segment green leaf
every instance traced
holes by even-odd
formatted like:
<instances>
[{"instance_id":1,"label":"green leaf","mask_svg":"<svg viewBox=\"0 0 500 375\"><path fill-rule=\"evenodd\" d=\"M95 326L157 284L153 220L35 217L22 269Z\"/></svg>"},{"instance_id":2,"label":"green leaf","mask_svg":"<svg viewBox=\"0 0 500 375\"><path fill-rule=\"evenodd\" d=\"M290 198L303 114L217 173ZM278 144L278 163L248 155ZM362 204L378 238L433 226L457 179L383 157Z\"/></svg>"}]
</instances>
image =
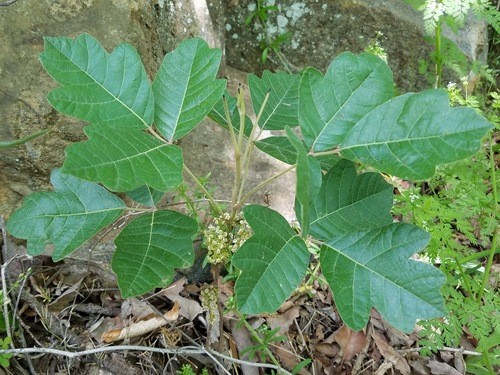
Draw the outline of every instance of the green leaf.
<instances>
[{"instance_id":1,"label":"green leaf","mask_svg":"<svg viewBox=\"0 0 500 375\"><path fill-rule=\"evenodd\" d=\"M288 138L283 136L271 136L258 141L254 141L255 146L262 151L279 160L285 163L292 165L296 163L297 157L297 151Z\"/></svg>"},{"instance_id":2,"label":"green leaf","mask_svg":"<svg viewBox=\"0 0 500 375\"><path fill-rule=\"evenodd\" d=\"M327 241L333 238L340 237L359 230L378 227L392 223L391 211L393 200L393 187L385 181L381 175L376 173L365 173L357 176L354 164L348 160L340 159L327 174L323 176L323 181L318 195L311 208L310 219L310 234L318 239Z\"/></svg>"},{"instance_id":3,"label":"green leaf","mask_svg":"<svg viewBox=\"0 0 500 375\"><path fill-rule=\"evenodd\" d=\"M56 169L51 173L51 182L55 189L54 192L33 193L27 196L22 206L12 214L7 226L8 231L13 235L28 240L27 250L30 255L40 255L48 244L55 244L53 259L57 261L68 255L106 226L112 223L123 213L125 206L121 200L95 183L87 182L63 173Z\"/></svg>"},{"instance_id":4,"label":"green leaf","mask_svg":"<svg viewBox=\"0 0 500 375\"><path fill-rule=\"evenodd\" d=\"M165 193L161 191L156 190L146 185L143 185L133 190L126 192L127 196L136 202L145 205L152 207L156 205L162 198Z\"/></svg>"},{"instance_id":5,"label":"green leaf","mask_svg":"<svg viewBox=\"0 0 500 375\"><path fill-rule=\"evenodd\" d=\"M199 38L186 39L173 51L166 55L156 76L153 85L155 100L155 120L158 131L170 142L177 140L187 134L199 124L221 97L226 85L226 81L215 79L221 61L221 51L217 49L210 49L205 41Z\"/></svg>"},{"instance_id":6,"label":"green leaf","mask_svg":"<svg viewBox=\"0 0 500 375\"><path fill-rule=\"evenodd\" d=\"M181 148L175 145L169 145L157 139L150 134L139 130L131 130L127 132L120 132L116 127L91 125L84 128L89 139L88 141L74 144L66 148L66 157L62 170L82 179L100 182L113 191L130 191L143 185L147 185L157 190L165 192L175 190L182 181L183 158Z\"/></svg>"},{"instance_id":7,"label":"green leaf","mask_svg":"<svg viewBox=\"0 0 500 375\"><path fill-rule=\"evenodd\" d=\"M367 53L356 55L346 52L338 56L330 65L325 76L316 70L310 68L305 71L301 79L299 89L299 123L305 142L312 151L325 151L337 146L343 141L345 136L357 122L373 109L394 96L394 85L392 73L386 63L374 55Z\"/></svg>"},{"instance_id":8,"label":"green leaf","mask_svg":"<svg viewBox=\"0 0 500 375\"><path fill-rule=\"evenodd\" d=\"M143 294L156 287L162 287L168 285L174 277L174 268L185 268L191 266L194 260L193 238L198 231L198 226L195 220L176 211L164 210L150 213L140 216L129 223L115 240L116 249L112 261L112 269L117 275L118 282L122 297L126 298Z\"/></svg>"},{"instance_id":9,"label":"green leaf","mask_svg":"<svg viewBox=\"0 0 500 375\"><path fill-rule=\"evenodd\" d=\"M209 117L218 124L227 130L229 130L229 125L227 121L224 106L224 98L227 100L228 108L232 126L235 132L239 134L240 126L240 115L237 106L237 99L231 96L226 90L223 97L214 105L208 114L208 118ZM248 138L252 130L253 125L249 117L245 115L245 124L244 135Z\"/></svg>"},{"instance_id":10,"label":"green leaf","mask_svg":"<svg viewBox=\"0 0 500 375\"><path fill-rule=\"evenodd\" d=\"M290 128L286 127L286 131L287 137L297 150L296 185L296 199L300 206L300 215L298 216L302 231L302 237L306 239L309 229L309 218L310 208L312 203L318 194L322 181L322 176L321 167L318 161L311 156L307 155L306 151L302 142L294 132Z\"/></svg>"},{"instance_id":11,"label":"green leaf","mask_svg":"<svg viewBox=\"0 0 500 375\"><path fill-rule=\"evenodd\" d=\"M255 146L262 151L275 158L287 164L292 165L296 163L297 157L297 151L288 138L283 136L271 136L258 141L254 141ZM326 171L330 170L335 163L340 159L337 155L330 154L326 155L314 155L314 158L320 163L322 170ZM305 148L307 146L302 142Z\"/></svg>"},{"instance_id":12,"label":"green leaf","mask_svg":"<svg viewBox=\"0 0 500 375\"><path fill-rule=\"evenodd\" d=\"M83 34L76 39L64 38L44 37L45 47L39 58L48 73L63 86L56 89L49 94L48 99L52 106L61 112L95 124L118 124L122 127L146 128L153 122L154 101L151 86L139 56L133 47L128 44L122 44L115 48L109 55L100 44L91 35Z\"/></svg>"},{"instance_id":13,"label":"green leaf","mask_svg":"<svg viewBox=\"0 0 500 375\"><path fill-rule=\"evenodd\" d=\"M377 107L357 123L348 133L340 146L342 155L346 158L364 163L392 175L411 180L430 178L434 173L436 165L453 162L470 156L477 152L481 144L481 138L493 126L471 108L450 107L447 93L443 90L428 90L418 94L410 93L395 98Z\"/></svg>"},{"instance_id":14,"label":"green leaf","mask_svg":"<svg viewBox=\"0 0 500 375\"><path fill-rule=\"evenodd\" d=\"M407 259L413 254L423 249L430 240L430 235L422 229L408 224L396 223L375 229L360 231L330 242L321 247L320 258L322 268L325 278L332 289L336 305L343 320L352 330L361 330L368 322L371 308L375 307L388 322L396 328L405 332L412 332L416 319L426 319L444 315L445 311L442 297L439 290L445 281L445 276L432 265Z\"/></svg>"},{"instance_id":15,"label":"green leaf","mask_svg":"<svg viewBox=\"0 0 500 375\"><path fill-rule=\"evenodd\" d=\"M309 263L309 252L303 240L295 233L286 220L279 213L263 206L252 205L247 207L242 211L253 232L252 237L245 241L233 256L233 265L239 268L242 272L235 285L236 300L241 313L250 314L270 313L275 312L297 287L304 277Z\"/></svg>"},{"instance_id":16,"label":"green leaf","mask_svg":"<svg viewBox=\"0 0 500 375\"><path fill-rule=\"evenodd\" d=\"M299 80L300 76L284 73L272 73L266 70L262 75L262 79L253 74L248 74L248 83L250 90L254 112L258 114L263 104L267 93L269 92L269 98L263 110L259 123L260 129L273 130L283 130L285 126L294 127L298 125L298 94Z\"/></svg>"},{"instance_id":17,"label":"green leaf","mask_svg":"<svg viewBox=\"0 0 500 375\"><path fill-rule=\"evenodd\" d=\"M48 73L63 86L51 92L48 99L56 109L62 112L93 123L84 129L90 141L71 145L66 150L67 157L61 171L82 179L103 183L109 190L120 191L132 190L142 185L148 185L160 191L174 190L182 180L182 159L181 150L175 146L168 146L144 131L152 124L154 112L153 92L140 59L134 48L127 44L120 45L109 55L91 35L83 34L75 40L67 38L45 38L45 49L41 56L41 60Z\"/></svg>"}]
</instances>

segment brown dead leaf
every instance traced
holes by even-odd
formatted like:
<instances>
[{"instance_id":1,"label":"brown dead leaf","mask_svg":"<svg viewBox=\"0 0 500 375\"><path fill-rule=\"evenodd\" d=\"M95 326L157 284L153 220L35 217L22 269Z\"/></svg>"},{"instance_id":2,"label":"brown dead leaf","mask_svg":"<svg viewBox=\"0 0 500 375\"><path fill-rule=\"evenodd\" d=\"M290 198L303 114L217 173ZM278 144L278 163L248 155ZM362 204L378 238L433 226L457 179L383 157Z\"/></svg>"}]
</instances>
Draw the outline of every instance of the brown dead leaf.
<instances>
[{"instance_id":1,"label":"brown dead leaf","mask_svg":"<svg viewBox=\"0 0 500 375\"><path fill-rule=\"evenodd\" d=\"M315 345L314 349L318 352L325 355L326 356L331 358L335 358L339 353L339 350L338 345L334 344L324 343L320 343L316 345Z\"/></svg>"},{"instance_id":2,"label":"brown dead leaf","mask_svg":"<svg viewBox=\"0 0 500 375\"><path fill-rule=\"evenodd\" d=\"M167 297L174 302L179 304L180 308L179 314L184 317L190 321L192 321L200 314L204 311L200 304L196 301L179 296L171 296Z\"/></svg>"},{"instance_id":3,"label":"brown dead leaf","mask_svg":"<svg viewBox=\"0 0 500 375\"><path fill-rule=\"evenodd\" d=\"M275 353L278 358L283 366L288 369L292 369L300 363L301 358L294 353L288 348L281 346L275 346ZM301 369L297 374L302 375L312 375L309 371L305 369Z\"/></svg>"},{"instance_id":4,"label":"brown dead leaf","mask_svg":"<svg viewBox=\"0 0 500 375\"><path fill-rule=\"evenodd\" d=\"M422 359L421 357L419 360L413 361L409 363L412 370L412 374L415 375L428 375L429 373L429 371L427 367L425 366L423 357Z\"/></svg>"},{"instance_id":5,"label":"brown dead leaf","mask_svg":"<svg viewBox=\"0 0 500 375\"><path fill-rule=\"evenodd\" d=\"M122 302L121 309L121 314L123 318L128 317L132 317L134 321L141 320L158 314L156 312L148 302L140 300L136 298L128 298Z\"/></svg>"},{"instance_id":6,"label":"brown dead leaf","mask_svg":"<svg viewBox=\"0 0 500 375\"><path fill-rule=\"evenodd\" d=\"M275 315L276 316L271 316L267 318L267 322L268 326L272 329L279 328L278 335L282 335L286 334L289 330L290 326L293 322L299 316L300 306L293 306L281 314Z\"/></svg>"},{"instance_id":7,"label":"brown dead leaf","mask_svg":"<svg viewBox=\"0 0 500 375\"><path fill-rule=\"evenodd\" d=\"M145 320L143 320L133 323L126 327L121 329L112 329L102 334L101 338L103 342L108 343L129 338L140 336L150 332L167 324L167 321L172 321L177 319L179 315L179 304L176 302L171 310L167 311L162 317L155 317Z\"/></svg>"},{"instance_id":8,"label":"brown dead leaf","mask_svg":"<svg viewBox=\"0 0 500 375\"><path fill-rule=\"evenodd\" d=\"M49 311L53 313L58 313L60 312L72 304L75 298L78 293L78 290L83 279L81 279L67 289L56 299L49 304Z\"/></svg>"},{"instance_id":9,"label":"brown dead leaf","mask_svg":"<svg viewBox=\"0 0 500 375\"><path fill-rule=\"evenodd\" d=\"M324 330L322 325L317 325L315 329L314 341L312 342L317 343L323 340L324 338Z\"/></svg>"},{"instance_id":10,"label":"brown dead leaf","mask_svg":"<svg viewBox=\"0 0 500 375\"><path fill-rule=\"evenodd\" d=\"M179 304L180 308L179 314L184 317L190 321L192 321L200 314L204 311L199 302L180 296L179 293L183 291L186 280L185 278L181 278L160 292L160 296L161 295L169 299L174 302Z\"/></svg>"},{"instance_id":11,"label":"brown dead leaf","mask_svg":"<svg viewBox=\"0 0 500 375\"><path fill-rule=\"evenodd\" d=\"M341 348L342 358L343 361L350 361L357 354L363 349L366 343L366 337L364 331L359 331L357 332L352 330L348 327L344 325L337 330L334 334L335 341L339 344Z\"/></svg>"},{"instance_id":12,"label":"brown dead leaf","mask_svg":"<svg viewBox=\"0 0 500 375\"><path fill-rule=\"evenodd\" d=\"M401 372L404 375L410 375L411 371L410 367L405 358L398 353L395 349L388 344L383 336L378 332L374 330L371 335L378 349L384 358L386 362L394 366L394 368Z\"/></svg>"},{"instance_id":13,"label":"brown dead leaf","mask_svg":"<svg viewBox=\"0 0 500 375\"><path fill-rule=\"evenodd\" d=\"M435 375L461 375L461 373L447 363L432 360L430 361L429 361L427 365L430 369L432 374Z\"/></svg>"},{"instance_id":14,"label":"brown dead leaf","mask_svg":"<svg viewBox=\"0 0 500 375\"><path fill-rule=\"evenodd\" d=\"M186 282L186 279L187 278L183 277L179 279L170 284L167 288L163 289L159 294L164 296L171 295L178 295L184 290L184 286Z\"/></svg>"}]
</instances>

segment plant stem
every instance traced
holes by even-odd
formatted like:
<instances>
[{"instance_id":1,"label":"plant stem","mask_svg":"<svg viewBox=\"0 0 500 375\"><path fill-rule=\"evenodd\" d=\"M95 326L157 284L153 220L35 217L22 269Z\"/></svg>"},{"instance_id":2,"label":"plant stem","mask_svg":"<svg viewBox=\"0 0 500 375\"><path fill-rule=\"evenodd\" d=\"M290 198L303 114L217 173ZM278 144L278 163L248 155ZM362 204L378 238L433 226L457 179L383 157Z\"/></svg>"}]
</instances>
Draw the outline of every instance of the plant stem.
<instances>
[{"instance_id":1,"label":"plant stem","mask_svg":"<svg viewBox=\"0 0 500 375\"><path fill-rule=\"evenodd\" d=\"M294 169L297 165L295 164L278 173L262 182L256 186L243 196L236 206L239 210L243 205L255 192L268 185L278 178Z\"/></svg>"},{"instance_id":2,"label":"plant stem","mask_svg":"<svg viewBox=\"0 0 500 375\"><path fill-rule=\"evenodd\" d=\"M252 336L258 343L260 347L265 347L264 351L265 351L272 363L277 366L280 366L279 362L276 359L273 354L268 347L259 336L253 327L246 321L245 317L240 315L241 320Z\"/></svg>"},{"instance_id":3,"label":"plant stem","mask_svg":"<svg viewBox=\"0 0 500 375\"><path fill-rule=\"evenodd\" d=\"M228 129L230 133L232 142L235 149L237 148L237 142L232 122L229 110L227 99L224 95L223 97L223 103L226 120L228 124Z\"/></svg>"},{"instance_id":4,"label":"plant stem","mask_svg":"<svg viewBox=\"0 0 500 375\"><path fill-rule=\"evenodd\" d=\"M441 21L439 21L435 29L435 60L436 58L435 65L435 88L439 88L441 85L442 78L443 60L441 44L442 38L441 33L442 35L442 28Z\"/></svg>"},{"instance_id":5,"label":"plant stem","mask_svg":"<svg viewBox=\"0 0 500 375\"><path fill-rule=\"evenodd\" d=\"M468 293L470 297L474 295L471 288L467 278L467 274L465 273L461 264L457 256L455 256L454 259L460 274L463 282Z\"/></svg>"},{"instance_id":6,"label":"plant stem","mask_svg":"<svg viewBox=\"0 0 500 375\"><path fill-rule=\"evenodd\" d=\"M491 251L492 250L483 250L485 251L478 252L470 255L459 260L460 264L464 264L466 263L480 258L487 257L490 255ZM498 254L500 253L500 249L497 248L494 252L494 254Z\"/></svg>"},{"instance_id":7,"label":"plant stem","mask_svg":"<svg viewBox=\"0 0 500 375\"><path fill-rule=\"evenodd\" d=\"M139 212L141 213L148 212L152 212L156 211L156 207L150 207L146 208L138 207L125 207L125 211L131 212L129 213L132 214L135 212Z\"/></svg>"},{"instance_id":8,"label":"plant stem","mask_svg":"<svg viewBox=\"0 0 500 375\"><path fill-rule=\"evenodd\" d=\"M272 48L274 52L275 52L278 57L280 61L283 65L288 74L293 74L287 63L282 55L281 51L276 48Z\"/></svg>"},{"instance_id":9,"label":"plant stem","mask_svg":"<svg viewBox=\"0 0 500 375\"><path fill-rule=\"evenodd\" d=\"M240 150L243 148L244 134L246 119L246 109L243 92L242 93L241 87L238 88L237 103L237 107L239 111L240 117L240 125L238 137L238 147Z\"/></svg>"},{"instance_id":10,"label":"plant stem","mask_svg":"<svg viewBox=\"0 0 500 375\"><path fill-rule=\"evenodd\" d=\"M317 152L310 152L309 155L314 156L320 156L335 155L339 154L339 149L335 149L333 150Z\"/></svg>"},{"instance_id":11,"label":"plant stem","mask_svg":"<svg viewBox=\"0 0 500 375\"><path fill-rule=\"evenodd\" d=\"M9 148L21 145L33 139L41 136L45 134L50 130L48 129L44 129L42 130L17 140L9 141L0 141L0 149Z\"/></svg>"},{"instance_id":12,"label":"plant stem","mask_svg":"<svg viewBox=\"0 0 500 375\"><path fill-rule=\"evenodd\" d=\"M265 96L262 104L258 114L253 125L252 130L250 135L244 152L243 159L243 175L241 183L238 194L238 201L240 200L243 194L245 185L249 170L249 167L253 151L254 145L253 141L254 139L255 132L258 127L259 121L269 98L270 92L268 91ZM261 135L263 129L261 127L259 134L257 138Z\"/></svg>"},{"instance_id":13,"label":"plant stem","mask_svg":"<svg viewBox=\"0 0 500 375\"><path fill-rule=\"evenodd\" d=\"M490 252L485 268L482 282L481 287L477 296L476 300L478 303L482 299L487 282L489 278L490 273L493 262L494 256L496 252L496 246L498 234L498 227L493 236L491 243ZM497 221L499 216L499 207L497 187L496 178L496 169L494 158L493 145L493 137L490 133L489 142L489 155L490 161L491 179L494 204L495 209L494 210Z\"/></svg>"},{"instance_id":14,"label":"plant stem","mask_svg":"<svg viewBox=\"0 0 500 375\"><path fill-rule=\"evenodd\" d=\"M241 152L243 146L244 132L246 117L246 111L242 91L241 93L241 88L238 88L237 101L237 108L239 113L240 119L240 125L238 137L237 142L234 134L234 130L232 136L235 140L234 150L235 164L235 177L233 186L232 191L231 199L232 207L230 219L230 222L232 222L237 213L237 203L239 199L239 192L242 187L243 176L242 171L242 166L244 163L244 157Z\"/></svg>"},{"instance_id":15,"label":"plant stem","mask_svg":"<svg viewBox=\"0 0 500 375\"><path fill-rule=\"evenodd\" d=\"M183 168L185 171L198 186L202 191L205 195L209 202L212 208L215 211L220 215L224 214L223 213L219 206L218 206L216 202L200 181L198 179L184 163Z\"/></svg>"}]
</instances>

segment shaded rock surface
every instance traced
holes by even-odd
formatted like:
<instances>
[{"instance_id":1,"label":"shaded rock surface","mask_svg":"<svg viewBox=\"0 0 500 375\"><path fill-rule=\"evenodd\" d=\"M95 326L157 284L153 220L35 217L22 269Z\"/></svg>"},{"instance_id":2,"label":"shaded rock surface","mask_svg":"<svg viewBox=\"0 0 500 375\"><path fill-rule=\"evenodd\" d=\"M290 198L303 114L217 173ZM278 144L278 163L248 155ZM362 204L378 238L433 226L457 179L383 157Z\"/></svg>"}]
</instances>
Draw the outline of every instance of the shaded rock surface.
<instances>
[{"instance_id":1,"label":"shaded rock surface","mask_svg":"<svg viewBox=\"0 0 500 375\"><path fill-rule=\"evenodd\" d=\"M404 91L418 91L429 87L428 77L419 73L419 60L428 58L433 49L426 40L421 13L401 0L297 0L267 1L278 6L279 12L270 12L266 33L256 18L247 26L244 21L255 8L256 0L223 0L227 6L226 17L226 51L228 64L243 71L261 71L265 68L276 69L283 69L283 65L278 57L270 51L268 62L263 66L260 62L262 52L259 40L267 39L271 40L286 32L291 32L291 39L282 45L282 53L292 70L298 71L308 66L312 66L324 72L333 59L343 51L361 52L371 43L378 42L387 54L387 60L393 71L397 85ZM456 35L450 32L445 34L459 45L470 59L486 60L487 33L485 24L471 15L467 20L465 28Z\"/></svg>"}]
</instances>

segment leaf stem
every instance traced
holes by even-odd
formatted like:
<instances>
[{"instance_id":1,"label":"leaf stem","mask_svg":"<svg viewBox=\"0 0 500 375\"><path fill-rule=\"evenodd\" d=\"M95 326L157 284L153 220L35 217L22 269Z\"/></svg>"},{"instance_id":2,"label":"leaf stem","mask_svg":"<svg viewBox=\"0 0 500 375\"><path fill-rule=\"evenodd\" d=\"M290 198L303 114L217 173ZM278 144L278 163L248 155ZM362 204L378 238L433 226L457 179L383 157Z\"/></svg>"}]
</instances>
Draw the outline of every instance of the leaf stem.
<instances>
[{"instance_id":1,"label":"leaf stem","mask_svg":"<svg viewBox=\"0 0 500 375\"><path fill-rule=\"evenodd\" d=\"M455 256L454 259L460 274L463 281L466 289L470 297L474 295L471 288L467 278L467 274L465 273L463 268L457 256Z\"/></svg>"},{"instance_id":2,"label":"leaf stem","mask_svg":"<svg viewBox=\"0 0 500 375\"><path fill-rule=\"evenodd\" d=\"M253 141L255 132L258 127L258 124L261 117L264 109L269 99L270 91L268 91L265 96L262 104L258 114L253 125L244 153L243 158L243 175L241 183L238 194L238 202L243 195L245 185L249 170L249 167L252 156L254 145ZM260 132L256 138L260 137L263 129L261 128Z\"/></svg>"},{"instance_id":3,"label":"leaf stem","mask_svg":"<svg viewBox=\"0 0 500 375\"><path fill-rule=\"evenodd\" d=\"M283 65L288 74L293 74L291 70L288 65L287 61L285 61L285 59L281 52L278 48L272 48L274 52L275 52L278 57L280 61Z\"/></svg>"},{"instance_id":4,"label":"leaf stem","mask_svg":"<svg viewBox=\"0 0 500 375\"><path fill-rule=\"evenodd\" d=\"M435 59L436 59L435 64L435 88L439 88L441 85L442 77L443 63L443 59L441 45L442 36L441 38L442 30L441 20L439 20L436 26L435 31Z\"/></svg>"},{"instance_id":5,"label":"leaf stem","mask_svg":"<svg viewBox=\"0 0 500 375\"><path fill-rule=\"evenodd\" d=\"M243 92L242 93L241 87L238 88L237 103L237 107L239 111L240 117L240 125L238 137L238 148L241 150L243 147L244 134L246 118L246 109Z\"/></svg>"},{"instance_id":6,"label":"leaf stem","mask_svg":"<svg viewBox=\"0 0 500 375\"><path fill-rule=\"evenodd\" d=\"M489 153L491 176L492 189L494 202L494 208L495 216L498 222L499 210L499 206L497 186L496 179L496 169L494 157L493 146L493 137L490 132L489 141ZM491 242L490 252L485 268L482 282L481 287L477 296L476 301L479 302L482 298L484 294L484 290L488 281L495 253L496 253L496 245L499 231L497 227Z\"/></svg>"},{"instance_id":7,"label":"leaf stem","mask_svg":"<svg viewBox=\"0 0 500 375\"><path fill-rule=\"evenodd\" d=\"M243 196L239 202L238 201L237 207L238 209L242 207L245 202L256 192L262 188L268 185L278 178L287 173L293 170L296 166L296 164L290 166L284 170L265 180L256 186Z\"/></svg>"},{"instance_id":8,"label":"leaf stem","mask_svg":"<svg viewBox=\"0 0 500 375\"><path fill-rule=\"evenodd\" d=\"M235 149L237 149L237 142L231 118L229 111L229 109L227 99L224 95L223 98L223 103L226 119L231 137L232 142Z\"/></svg>"},{"instance_id":9,"label":"leaf stem","mask_svg":"<svg viewBox=\"0 0 500 375\"><path fill-rule=\"evenodd\" d=\"M309 155L315 157L320 156L335 155L339 154L340 150L338 148L333 150L328 151L314 152L310 152Z\"/></svg>"},{"instance_id":10,"label":"leaf stem","mask_svg":"<svg viewBox=\"0 0 500 375\"><path fill-rule=\"evenodd\" d=\"M156 207L140 208L142 207L125 207L125 211L129 211L132 215L134 212L134 211L139 212L152 212L156 211Z\"/></svg>"},{"instance_id":11,"label":"leaf stem","mask_svg":"<svg viewBox=\"0 0 500 375\"><path fill-rule=\"evenodd\" d=\"M219 206L217 204L215 200L198 179L184 163L183 165L183 169L198 186L203 193L204 193L210 204L212 208L215 211L220 215L224 214L223 213Z\"/></svg>"},{"instance_id":12,"label":"leaf stem","mask_svg":"<svg viewBox=\"0 0 500 375\"><path fill-rule=\"evenodd\" d=\"M259 123L263 113L265 106L266 106L270 96L270 88L266 93L259 111L255 120L255 124L258 126ZM265 123L264 126L261 127L259 133L256 138L260 138L265 127Z\"/></svg>"},{"instance_id":13,"label":"leaf stem","mask_svg":"<svg viewBox=\"0 0 500 375\"><path fill-rule=\"evenodd\" d=\"M45 134L50 130L48 129L44 129L35 133L19 139L11 141L0 141L0 149L15 147L23 144L31 140L41 136Z\"/></svg>"},{"instance_id":14,"label":"leaf stem","mask_svg":"<svg viewBox=\"0 0 500 375\"><path fill-rule=\"evenodd\" d=\"M460 264L463 264L480 258L487 257L490 255L491 250L483 250L485 251L478 252L470 255L459 260ZM500 253L500 249L496 248L494 252L495 254L499 254Z\"/></svg>"},{"instance_id":15,"label":"leaf stem","mask_svg":"<svg viewBox=\"0 0 500 375\"><path fill-rule=\"evenodd\" d=\"M273 354L268 347L264 342L259 336L255 330L247 321L244 316L240 315L240 319L251 334L254 339L258 342L259 346L265 348L264 350L273 364L277 366L280 366L279 362L276 359Z\"/></svg>"}]
</instances>

